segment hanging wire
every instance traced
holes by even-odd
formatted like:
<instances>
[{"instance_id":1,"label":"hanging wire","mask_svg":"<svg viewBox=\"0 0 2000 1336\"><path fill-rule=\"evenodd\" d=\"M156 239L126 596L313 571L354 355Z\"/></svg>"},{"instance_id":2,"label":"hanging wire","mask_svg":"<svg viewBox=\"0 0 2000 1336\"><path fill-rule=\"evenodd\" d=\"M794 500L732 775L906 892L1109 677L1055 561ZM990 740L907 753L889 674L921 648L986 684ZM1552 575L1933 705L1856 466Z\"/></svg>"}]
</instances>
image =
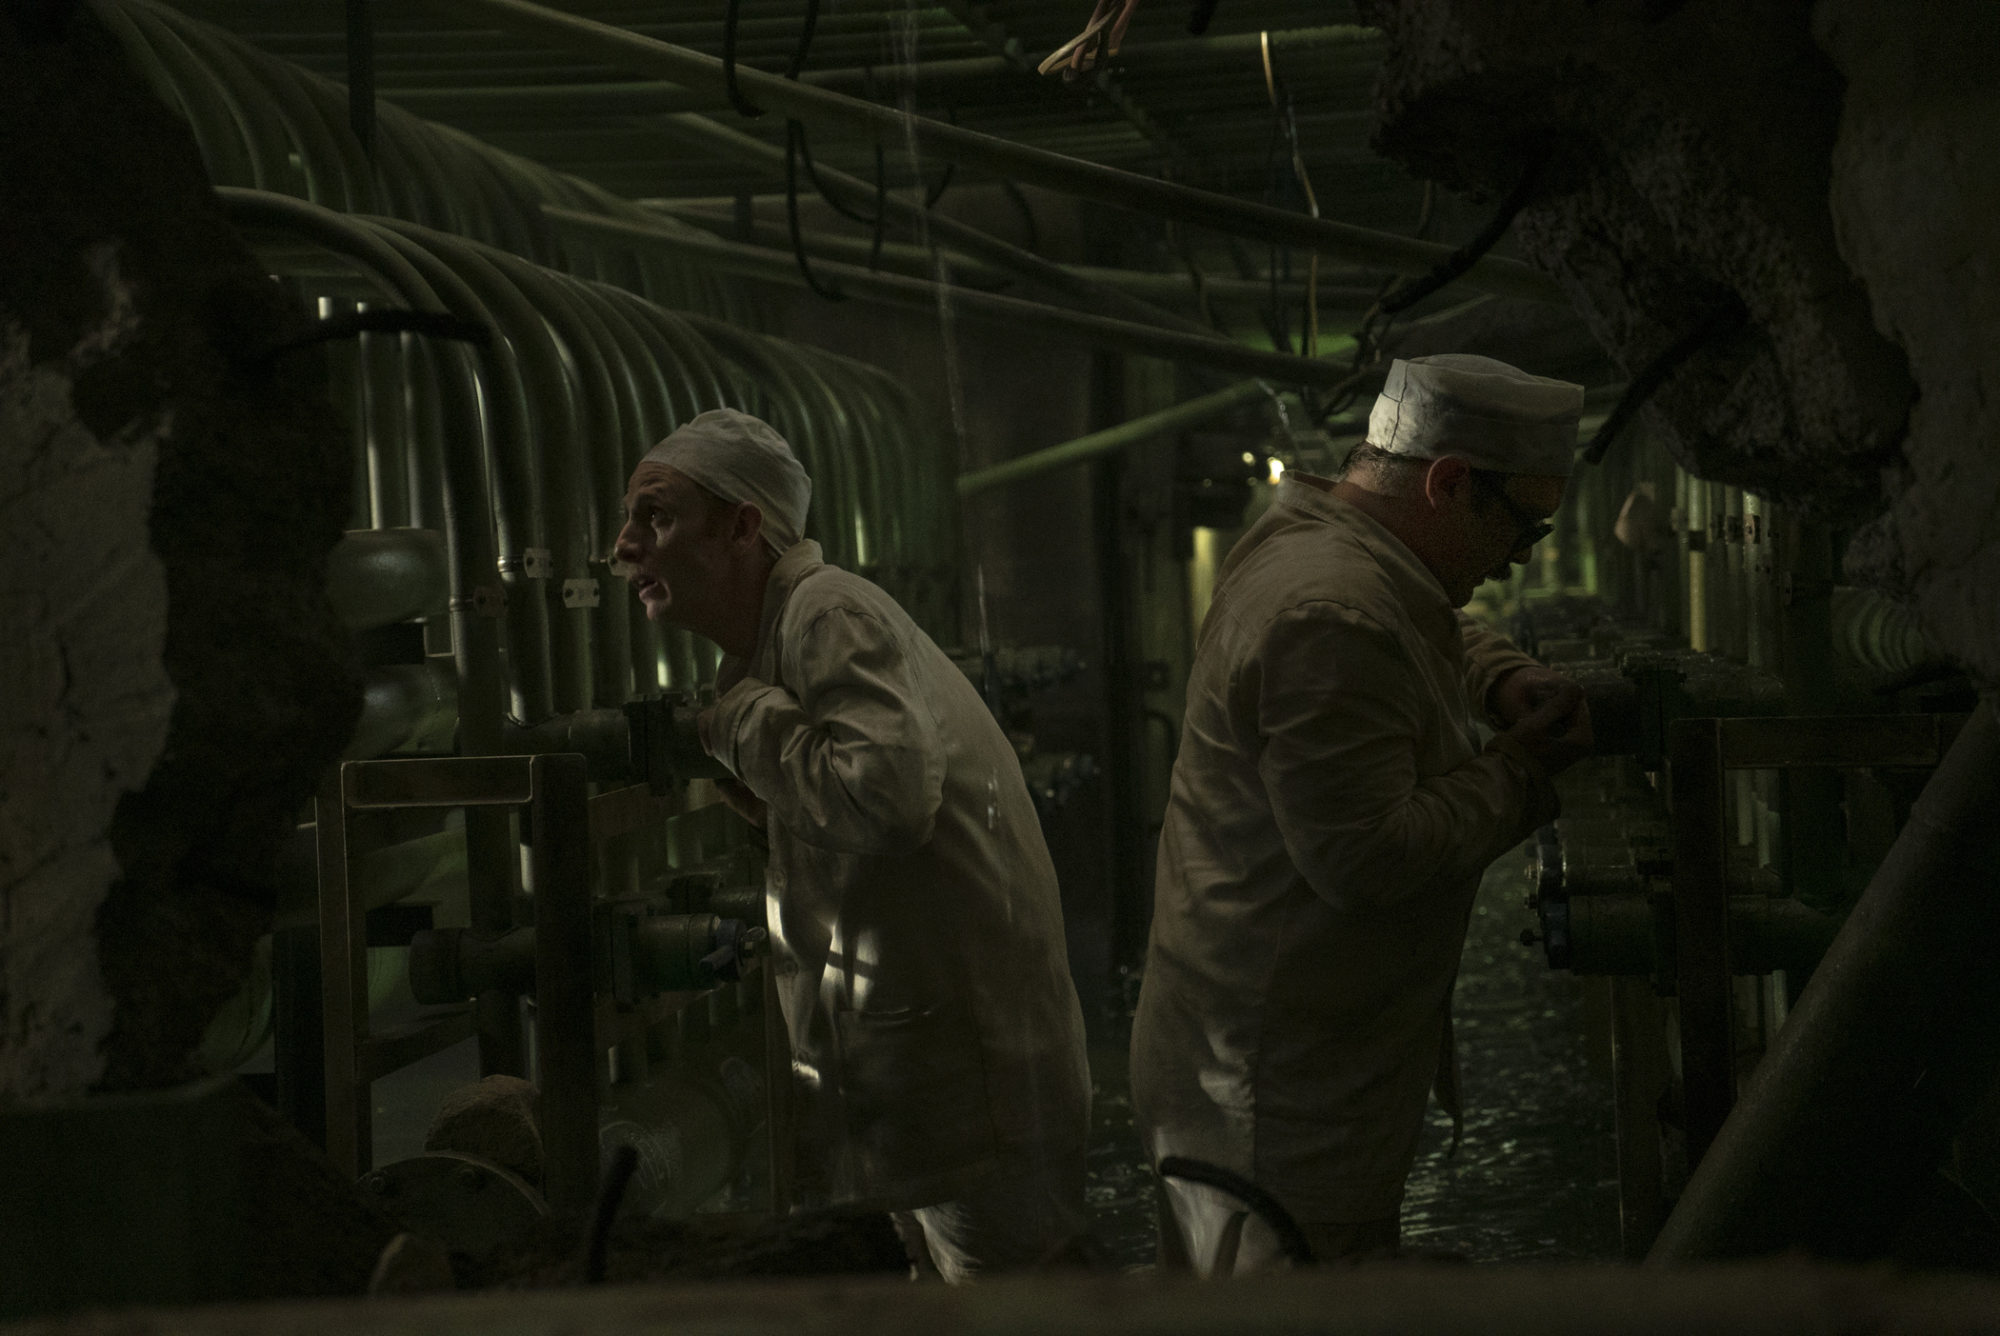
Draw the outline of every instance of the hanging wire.
<instances>
[{"instance_id":1,"label":"hanging wire","mask_svg":"<svg viewBox=\"0 0 2000 1336\"><path fill-rule=\"evenodd\" d=\"M947 163L937 183L926 191L924 206L927 210L936 206L954 181L957 163L953 161ZM958 125L954 105L948 100L943 104L947 122L954 126ZM1011 185L1011 181L1003 181L1003 185Z\"/></svg>"},{"instance_id":2,"label":"hanging wire","mask_svg":"<svg viewBox=\"0 0 2000 1336\"><path fill-rule=\"evenodd\" d=\"M748 101L738 85L736 48L740 14L741 0L727 0L724 21L722 52L725 88L728 98L739 114L747 118L761 117L765 111ZM816 12L816 0L811 1Z\"/></svg>"},{"instance_id":3,"label":"hanging wire","mask_svg":"<svg viewBox=\"0 0 2000 1336\"><path fill-rule=\"evenodd\" d=\"M1205 34L1213 19L1220 0L1194 0L1191 10L1187 31L1192 35L1201 36Z\"/></svg>"},{"instance_id":4,"label":"hanging wire","mask_svg":"<svg viewBox=\"0 0 2000 1336\"><path fill-rule=\"evenodd\" d=\"M845 300L845 294L836 286L821 281L812 268L803 242L799 210L798 165L802 155L810 161L805 142L806 132L802 122L790 119L787 123L787 139L785 173L787 222L796 264L811 291L827 300Z\"/></svg>"},{"instance_id":5,"label":"hanging wire","mask_svg":"<svg viewBox=\"0 0 2000 1336\"><path fill-rule=\"evenodd\" d=\"M1581 455L1584 461L1594 465L1600 464L1618 435L1659 387L1694 353L1710 342L1738 331L1748 322L1749 312L1740 300L1732 296L1719 307L1661 353L1633 379Z\"/></svg>"},{"instance_id":6,"label":"hanging wire","mask_svg":"<svg viewBox=\"0 0 2000 1336\"><path fill-rule=\"evenodd\" d=\"M1538 188L1551 152L1546 145L1534 152L1520 180L1479 233L1422 276L1392 288L1389 279L1353 335L1355 347L1350 365L1354 373L1342 385L1358 385L1361 375L1377 360L1394 316L1424 300L1464 274L1502 238ZM1350 405L1356 391L1351 389L1329 401L1328 413L1339 413Z\"/></svg>"},{"instance_id":7,"label":"hanging wire","mask_svg":"<svg viewBox=\"0 0 2000 1336\"><path fill-rule=\"evenodd\" d=\"M787 119L785 172L787 223L796 265L811 291L827 300L845 300L845 294L835 285L823 281L814 273L804 244L799 207L798 169L801 162L817 194L840 214L873 228L869 265L870 270L878 269L886 215L886 170L884 152L878 139L875 146L876 180L875 210L872 219L848 207L826 189L813 163L806 128L801 120ZM807 0L801 32L784 77L797 82L805 67L817 26L820 0ZM742 111L749 105L740 100L734 73L734 40L740 0L729 0L725 29L724 54L726 82L732 99ZM867 74L872 85L872 67Z\"/></svg>"},{"instance_id":8,"label":"hanging wire","mask_svg":"<svg viewBox=\"0 0 2000 1336\"><path fill-rule=\"evenodd\" d=\"M1260 50L1268 97L1274 113L1282 112L1282 123L1289 148L1293 174L1303 194L1309 216L1317 220L1322 215L1304 160L1297 124L1294 100L1288 88L1283 88L1275 69L1269 30L1260 30ZM1319 332L1317 292L1321 260L1319 253L1315 249L1309 256L1305 303L1304 356L1316 358ZM1281 87L1283 92L1281 109L1280 104Z\"/></svg>"}]
</instances>

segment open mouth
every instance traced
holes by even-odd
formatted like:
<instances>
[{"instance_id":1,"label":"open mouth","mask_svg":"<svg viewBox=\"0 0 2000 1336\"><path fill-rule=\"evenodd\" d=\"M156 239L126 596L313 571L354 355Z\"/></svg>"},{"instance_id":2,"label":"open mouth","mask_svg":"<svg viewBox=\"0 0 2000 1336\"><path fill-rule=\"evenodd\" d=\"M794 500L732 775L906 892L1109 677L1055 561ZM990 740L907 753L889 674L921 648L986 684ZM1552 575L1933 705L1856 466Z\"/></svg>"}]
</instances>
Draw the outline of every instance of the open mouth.
<instances>
[{"instance_id":1,"label":"open mouth","mask_svg":"<svg viewBox=\"0 0 2000 1336\"><path fill-rule=\"evenodd\" d=\"M661 587L657 581L649 577L639 576L633 582L634 591L643 602L662 592Z\"/></svg>"}]
</instances>

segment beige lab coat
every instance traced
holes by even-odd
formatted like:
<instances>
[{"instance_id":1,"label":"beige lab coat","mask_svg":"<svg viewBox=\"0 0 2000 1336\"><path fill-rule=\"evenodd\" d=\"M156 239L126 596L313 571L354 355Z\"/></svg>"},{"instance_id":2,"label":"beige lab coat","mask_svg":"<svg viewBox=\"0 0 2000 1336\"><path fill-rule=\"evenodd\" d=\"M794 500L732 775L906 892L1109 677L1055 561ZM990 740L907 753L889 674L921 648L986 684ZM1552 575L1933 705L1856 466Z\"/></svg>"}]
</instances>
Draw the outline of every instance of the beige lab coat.
<instances>
[{"instance_id":1,"label":"beige lab coat","mask_svg":"<svg viewBox=\"0 0 2000 1336\"><path fill-rule=\"evenodd\" d=\"M1081 1011L1069 973L1056 878L1015 752L969 680L887 594L863 578L823 563L817 543L804 541L784 552L768 583L759 640L745 677L720 698L712 732L718 759L768 806L767 912L783 1010L793 1048L801 1196L901 1209L951 1200L979 1181L1080 1160L1087 1136L1089 1088Z\"/></svg>"},{"instance_id":2,"label":"beige lab coat","mask_svg":"<svg viewBox=\"0 0 2000 1336\"><path fill-rule=\"evenodd\" d=\"M1189 1155L1250 1176L1305 1222L1360 1222L1395 1216L1447 1032L1450 997L1474 894L1486 866L1556 810L1548 780L1522 762L1483 748L1474 722L1499 675L1534 661L1453 609L1437 579L1387 530L1332 494L1294 476L1229 555L1199 640L1157 863L1155 914L1131 1049L1136 1125L1152 1156Z\"/></svg>"}]
</instances>

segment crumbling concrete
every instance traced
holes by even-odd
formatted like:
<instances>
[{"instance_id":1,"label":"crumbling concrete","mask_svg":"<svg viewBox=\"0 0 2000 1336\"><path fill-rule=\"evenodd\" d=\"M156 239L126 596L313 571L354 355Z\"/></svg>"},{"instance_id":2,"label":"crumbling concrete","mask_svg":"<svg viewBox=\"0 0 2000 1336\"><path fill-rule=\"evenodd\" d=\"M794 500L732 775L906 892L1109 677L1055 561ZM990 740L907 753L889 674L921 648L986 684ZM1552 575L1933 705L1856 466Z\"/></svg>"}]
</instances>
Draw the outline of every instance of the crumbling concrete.
<instances>
[{"instance_id":1,"label":"crumbling concrete","mask_svg":"<svg viewBox=\"0 0 2000 1336\"><path fill-rule=\"evenodd\" d=\"M1907 351L1919 391L1901 458L1888 475L1889 512L1849 549L1850 574L1914 600L1927 633L1988 684L2000 684L2000 383L2000 83L1994 79L1993 53L2000 50L2000 9L1982 0L1942 0L1919 6L1889 6L1869 0L1821 0L1815 15L1815 33L1848 82L1832 163L1831 206L1843 255L1866 282L1878 325Z\"/></svg>"},{"instance_id":2,"label":"crumbling concrete","mask_svg":"<svg viewBox=\"0 0 2000 1336\"><path fill-rule=\"evenodd\" d=\"M137 322L130 285L119 275L116 249L107 243L84 258L89 284L74 298L98 305L98 316L70 346L36 357L24 326L0 316L0 679L9 685L0 694L0 1100L34 1100L86 1090L103 1075L102 1043L113 1027L114 1000L90 943L96 916L119 873L108 835L118 801L145 783L166 743L174 693L163 662L167 615L165 569L148 543L151 496L165 417L136 417L102 438L80 419L73 392L77 378L125 348Z\"/></svg>"},{"instance_id":3,"label":"crumbling concrete","mask_svg":"<svg viewBox=\"0 0 2000 1336\"><path fill-rule=\"evenodd\" d=\"M352 726L358 695L346 643L324 595L324 561L346 518L350 448L328 408L322 364L310 354L272 350L308 327L308 315L266 276L221 215L188 132L143 86L85 6L31 5L0 11L0 18L0 351L0 651L6 684L0 727L0 1096L51 1096L184 1080L210 1015L239 988L255 939L269 927L276 846Z\"/></svg>"},{"instance_id":4,"label":"crumbling concrete","mask_svg":"<svg viewBox=\"0 0 2000 1336\"><path fill-rule=\"evenodd\" d=\"M1804 7L1786 0L1514 0L1361 0L1362 17L1385 28L1389 43L1378 95L1378 148L1423 176L1495 199L1510 193L1537 161L1542 175L1515 229L1525 256L1557 277L1608 352L1633 376L1694 330L1741 312L1746 322L1707 341L1654 394L1650 408L1665 443L1692 471L1846 518L1866 514L1879 499L1879 470L1894 457L1913 394L1902 352L1874 328L1863 287L1839 255L1827 202L1831 157L1841 109L1841 77L1813 42Z\"/></svg>"}]
</instances>

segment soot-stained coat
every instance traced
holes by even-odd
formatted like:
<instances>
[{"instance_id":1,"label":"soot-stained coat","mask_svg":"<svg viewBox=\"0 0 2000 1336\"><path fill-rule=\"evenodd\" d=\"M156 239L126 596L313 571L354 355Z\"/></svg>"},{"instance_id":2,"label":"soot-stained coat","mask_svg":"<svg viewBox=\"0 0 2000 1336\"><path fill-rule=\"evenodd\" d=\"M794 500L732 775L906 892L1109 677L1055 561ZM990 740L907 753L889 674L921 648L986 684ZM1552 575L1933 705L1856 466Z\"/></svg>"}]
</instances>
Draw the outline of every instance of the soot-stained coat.
<instances>
[{"instance_id":1,"label":"soot-stained coat","mask_svg":"<svg viewBox=\"0 0 2000 1336\"><path fill-rule=\"evenodd\" d=\"M782 1005L793 1049L801 1194L899 1209L950 1200L987 1177L1028 1174L1081 1154L1087 1136L1089 1091L1081 1011L1068 971L1057 881L1014 750L968 679L887 594L863 578L822 562L818 544L805 540L783 553L768 583L757 649L718 705L712 731L716 757L768 806L767 906Z\"/></svg>"},{"instance_id":2,"label":"soot-stained coat","mask_svg":"<svg viewBox=\"0 0 2000 1336\"><path fill-rule=\"evenodd\" d=\"M1189 1155L1250 1176L1305 1222L1363 1222L1396 1215L1431 1085L1446 1047L1449 1001L1473 898L1485 867L1555 811L1548 780L1524 761L1481 745L1486 696L1503 672L1534 661L1453 608L1437 578L1391 533L1315 481L1292 478L1230 554L1200 636L1159 853L1153 928L1133 1038L1132 1069L1137 1126L1152 1156Z\"/></svg>"}]
</instances>

